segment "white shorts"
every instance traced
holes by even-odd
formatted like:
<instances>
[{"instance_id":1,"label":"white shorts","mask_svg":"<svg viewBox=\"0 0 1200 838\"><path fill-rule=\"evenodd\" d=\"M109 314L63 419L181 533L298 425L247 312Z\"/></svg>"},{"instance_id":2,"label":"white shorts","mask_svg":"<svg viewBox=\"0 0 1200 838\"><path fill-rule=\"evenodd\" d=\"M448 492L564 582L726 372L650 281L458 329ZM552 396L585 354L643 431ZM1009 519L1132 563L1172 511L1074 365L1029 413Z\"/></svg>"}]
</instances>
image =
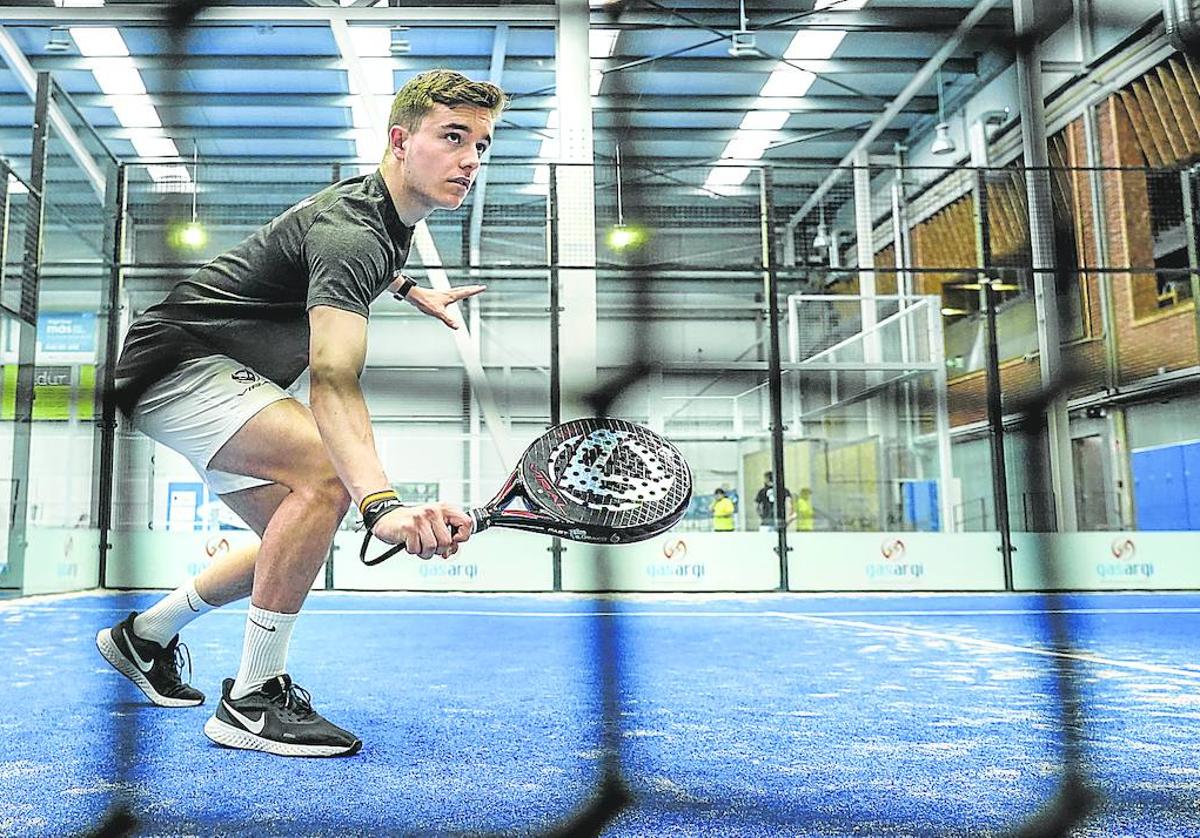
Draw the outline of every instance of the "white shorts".
<instances>
[{"instance_id":1,"label":"white shorts","mask_svg":"<svg viewBox=\"0 0 1200 838\"><path fill-rule=\"evenodd\" d=\"M268 480L209 469L208 464L225 443L253 417L269 404L292 397L279 386L228 356L215 355L185 362L146 390L133 411L132 424L137 430L186 457L212 490L219 495L270 483Z\"/></svg>"}]
</instances>

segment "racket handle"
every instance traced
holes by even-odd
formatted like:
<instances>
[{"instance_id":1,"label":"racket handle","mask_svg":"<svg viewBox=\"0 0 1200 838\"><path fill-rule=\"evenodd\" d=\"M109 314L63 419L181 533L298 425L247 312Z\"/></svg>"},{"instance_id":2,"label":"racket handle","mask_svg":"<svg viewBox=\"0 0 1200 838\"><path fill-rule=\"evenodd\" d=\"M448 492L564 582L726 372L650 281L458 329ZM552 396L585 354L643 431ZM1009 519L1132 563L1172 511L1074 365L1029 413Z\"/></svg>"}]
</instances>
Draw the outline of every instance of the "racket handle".
<instances>
[{"instance_id":1,"label":"racket handle","mask_svg":"<svg viewBox=\"0 0 1200 838\"><path fill-rule=\"evenodd\" d=\"M372 539L372 534L369 530L365 533L360 552L360 561L367 566L372 566L380 563L394 555L405 550L405 544L394 545L381 555L371 559L367 558L366 553ZM471 517L473 522L472 535L490 527L491 519L488 510L484 508L474 508L468 513ZM451 527L452 534L457 531L457 527Z\"/></svg>"}]
</instances>

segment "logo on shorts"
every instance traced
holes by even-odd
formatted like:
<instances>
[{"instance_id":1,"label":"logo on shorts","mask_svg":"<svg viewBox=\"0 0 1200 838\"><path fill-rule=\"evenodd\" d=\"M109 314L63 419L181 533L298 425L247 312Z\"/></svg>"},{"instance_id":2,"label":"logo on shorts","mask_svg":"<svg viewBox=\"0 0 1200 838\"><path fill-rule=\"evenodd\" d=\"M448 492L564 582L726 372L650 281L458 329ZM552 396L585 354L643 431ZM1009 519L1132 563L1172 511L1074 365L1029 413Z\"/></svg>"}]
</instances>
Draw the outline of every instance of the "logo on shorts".
<instances>
[{"instance_id":1,"label":"logo on shorts","mask_svg":"<svg viewBox=\"0 0 1200 838\"><path fill-rule=\"evenodd\" d=\"M232 379L239 382L247 382L256 381L257 375L251 369L244 367L230 374Z\"/></svg>"}]
</instances>

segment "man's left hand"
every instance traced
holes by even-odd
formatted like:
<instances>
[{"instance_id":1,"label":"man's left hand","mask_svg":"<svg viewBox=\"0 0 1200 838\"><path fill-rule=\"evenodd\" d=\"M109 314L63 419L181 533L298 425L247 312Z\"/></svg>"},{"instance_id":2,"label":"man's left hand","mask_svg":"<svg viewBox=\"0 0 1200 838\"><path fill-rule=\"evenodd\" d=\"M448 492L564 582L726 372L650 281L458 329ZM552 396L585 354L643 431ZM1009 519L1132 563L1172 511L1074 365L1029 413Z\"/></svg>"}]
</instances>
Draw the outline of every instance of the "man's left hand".
<instances>
[{"instance_id":1,"label":"man's left hand","mask_svg":"<svg viewBox=\"0 0 1200 838\"><path fill-rule=\"evenodd\" d=\"M405 299L423 313L437 318L453 329L459 329L459 324L447 308L458 301L477 295L487 289L485 285L471 285L453 288L444 291L416 286L411 289Z\"/></svg>"}]
</instances>

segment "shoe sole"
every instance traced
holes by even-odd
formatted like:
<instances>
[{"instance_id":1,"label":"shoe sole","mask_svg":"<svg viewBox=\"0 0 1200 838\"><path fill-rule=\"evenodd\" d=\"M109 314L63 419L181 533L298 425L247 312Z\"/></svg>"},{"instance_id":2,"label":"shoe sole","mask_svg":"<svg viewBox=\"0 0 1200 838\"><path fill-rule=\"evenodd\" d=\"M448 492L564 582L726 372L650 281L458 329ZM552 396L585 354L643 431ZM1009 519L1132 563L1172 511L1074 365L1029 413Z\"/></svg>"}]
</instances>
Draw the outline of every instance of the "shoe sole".
<instances>
[{"instance_id":1,"label":"shoe sole","mask_svg":"<svg viewBox=\"0 0 1200 838\"><path fill-rule=\"evenodd\" d=\"M153 704L163 707L193 707L203 704L204 699L182 699L163 696L157 692L141 670L126 657L112 639L110 629L103 629L97 634L96 645L103 657L119 672L135 684Z\"/></svg>"},{"instance_id":2,"label":"shoe sole","mask_svg":"<svg viewBox=\"0 0 1200 838\"><path fill-rule=\"evenodd\" d=\"M225 747L259 751L285 757L325 757L348 756L355 754L361 749L362 741L357 739L350 746L332 745L310 745L281 742L261 737L233 726L220 720L215 715L208 719L204 727L204 733L212 742Z\"/></svg>"}]
</instances>

